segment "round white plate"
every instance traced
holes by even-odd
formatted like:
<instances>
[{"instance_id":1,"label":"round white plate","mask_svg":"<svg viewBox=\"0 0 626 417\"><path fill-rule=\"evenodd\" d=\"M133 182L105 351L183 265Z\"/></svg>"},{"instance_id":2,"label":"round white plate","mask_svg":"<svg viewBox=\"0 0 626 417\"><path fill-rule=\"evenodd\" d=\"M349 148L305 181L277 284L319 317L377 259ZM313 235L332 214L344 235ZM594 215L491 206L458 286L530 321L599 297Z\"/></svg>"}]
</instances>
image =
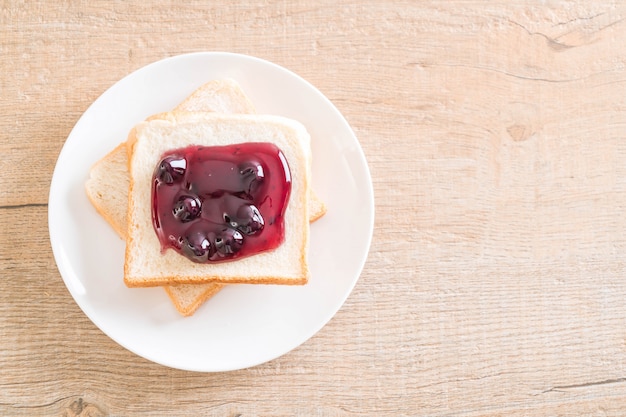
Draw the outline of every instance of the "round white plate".
<instances>
[{"instance_id":1,"label":"round white plate","mask_svg":"<svg viewBox=\"0 0 626 417\"><path fill-rule=\"evenodd\" d=\"M357 281L367 257L373 230L374 206L371 178L363 152L350 126L330 101L312 85L293 73L272 63L248 56L228 53L195 53L165 59L142 68L122 79L98 98L81 117L70 134L59 156L52 179L49 200L49 228L54 257L68 290L85 314L106 334L122 346L147 359L174 368L198 371L225 371L254 366L278 357L299 346L323 327L341 307ZM162 288L128 289L123 282L124 243L97 213L86 197L84 186L91 166L126 138L131 127L152 114L170 110L206 81L218 78L231 78L238 81L259 112L290 117L300 121L307 127L312 137L313 159L313 188L328 206L327 215L311 225L310 260L311 279L306 286L262 286L250 285L228 286L200 307L193 316L185 318L179 315Z\"/></svg>"}]
</instances>

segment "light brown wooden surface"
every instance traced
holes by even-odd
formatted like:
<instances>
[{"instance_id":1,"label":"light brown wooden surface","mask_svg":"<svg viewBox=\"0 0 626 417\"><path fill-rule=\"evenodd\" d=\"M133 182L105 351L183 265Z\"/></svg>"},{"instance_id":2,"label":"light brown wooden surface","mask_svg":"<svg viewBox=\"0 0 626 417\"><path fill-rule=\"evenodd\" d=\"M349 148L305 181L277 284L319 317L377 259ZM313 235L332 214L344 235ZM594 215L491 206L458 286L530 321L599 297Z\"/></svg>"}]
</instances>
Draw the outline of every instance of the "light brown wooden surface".
<instances>
[{"instance_id":1,"label":"light brown wooden surface","mask_svg":"<svg viewBox=\"0 0 626 417\"><path fill-rule=\"evenodd\" d=\"M0 233L2 279L0 287L0 415L129 416L409 416L626 416L626 47L626 5L620 2L564 1L326 2L140 2L18 2L0 2ZM71 128L94 99L123 76L151 62L187 51L235 51L271 60L300 74L327 95L347 118L361 142L372 172L376 199L376 226L371 251L361 278L343 308L316 336L285 356L252 369L220 374L200 374L169 369L135 356L108 338L83 314L66 289L53 260L47 229L48 188L57 156Z\"/></svg>"}]
</instances>

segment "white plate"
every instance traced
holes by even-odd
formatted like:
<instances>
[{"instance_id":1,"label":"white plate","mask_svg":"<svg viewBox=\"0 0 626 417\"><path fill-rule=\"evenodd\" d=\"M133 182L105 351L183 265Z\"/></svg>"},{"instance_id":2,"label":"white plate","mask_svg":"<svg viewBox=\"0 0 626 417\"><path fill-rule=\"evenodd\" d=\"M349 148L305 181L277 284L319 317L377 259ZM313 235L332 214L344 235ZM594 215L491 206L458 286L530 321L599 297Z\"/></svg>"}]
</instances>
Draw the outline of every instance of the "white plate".
<instances>
[{"instance_id":1,"label":"white plate","mask_svg":"<svg viewBox=\"0 0 626 417\"><path fill-rule=\"evenodd\" d=\"M49 199L49 225L52 248L57 265L68 289L84 313L106 334L122 346L147 359L174 368L198 371L224 371L254 366L278 357L299 346L323 327L341 307L357 281L367 256L373 231L374 205L371 178L363 152L350 126L329 100L313 86L288 70L261 59L230 53L195 53L165 59L142 68L122 79L98 98L82 116L70 134L59 156L52 180ZM83 189L91 165L124 140L133 125L153 114L170 110L202 84L212 79L229 77L237 80L260 112L296 118L307 127L312 136L313 158L313 188L327 204L328 214L311 226L310 259L311 277L309 284L300 287L282 286L228 286L207 302L192 317L184 318L179 315L162 288L129 289L122 283L124 244L90 204Z\"/></svg>"}]
</instances>

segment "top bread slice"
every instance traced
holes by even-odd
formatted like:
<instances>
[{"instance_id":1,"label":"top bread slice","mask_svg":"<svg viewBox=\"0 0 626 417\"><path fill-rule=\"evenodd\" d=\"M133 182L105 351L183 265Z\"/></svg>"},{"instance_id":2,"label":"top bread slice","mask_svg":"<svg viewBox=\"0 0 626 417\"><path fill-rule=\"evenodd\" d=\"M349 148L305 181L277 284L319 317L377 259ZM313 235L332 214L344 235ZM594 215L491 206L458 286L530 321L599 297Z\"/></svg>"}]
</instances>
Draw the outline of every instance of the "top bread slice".
<instances>
[{"instance_id":1,"label":"top bread slice","mask_svg":"<svg viewBox=\"0 0 626 417\"><path fill-rule=\"evenodd\" d=\"M284 284L296 285L307 283L309 275L307 258L309 234L310 137L303 125L296 121L278 116L258 115L228 115L212 113L177 113L168 114L139 124L132 130L127 143L130 148L130 187L129 191L127 239L124 273L124 281L128 287L158 286L175 284L230 283ZM152 224L151 205L151 192L152 176L156 165L166 151L192 145L221 146L247 142L271 142L281 150L287 160L291 173L291 194L284 214L285 230L285 240L278 248L229 262L201 264L193 262L173 250L163 251Z\"/></svg>"}]
</instances>

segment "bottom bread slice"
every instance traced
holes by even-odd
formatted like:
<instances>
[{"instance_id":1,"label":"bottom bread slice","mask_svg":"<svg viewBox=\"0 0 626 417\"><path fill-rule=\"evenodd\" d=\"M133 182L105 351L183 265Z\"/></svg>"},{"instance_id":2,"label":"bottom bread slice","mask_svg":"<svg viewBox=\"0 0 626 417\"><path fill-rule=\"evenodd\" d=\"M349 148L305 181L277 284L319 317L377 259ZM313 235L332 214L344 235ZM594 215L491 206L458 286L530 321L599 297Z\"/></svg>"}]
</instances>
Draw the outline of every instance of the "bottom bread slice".
<instances>
[{"instance_id":1,"label":"bottom bread slice","mask_svg":"<svg viewBox=\"0 0 626 417\"><path fill-rule=\"evenodd\" d=\"M129 186L128 165L128 157L125 143L122 143L94 164L91 169L86 184L86 194L97 211L112 227L122 239L126 238L128 190ZM186 112L193 111L251 114L255 114L255 108L236 81L229 79L215 79L207 82L197 89L174 109L174 111ZM209 284L182 284L174 286L163 286L166 292L179 313L185 316L191 315L206 301L220 291L224 284L207 283ZM309 221L313 222L323 217L327 209L325 204L312 189L310 189L309 202Z\"/></svg>"}]
</instances>

